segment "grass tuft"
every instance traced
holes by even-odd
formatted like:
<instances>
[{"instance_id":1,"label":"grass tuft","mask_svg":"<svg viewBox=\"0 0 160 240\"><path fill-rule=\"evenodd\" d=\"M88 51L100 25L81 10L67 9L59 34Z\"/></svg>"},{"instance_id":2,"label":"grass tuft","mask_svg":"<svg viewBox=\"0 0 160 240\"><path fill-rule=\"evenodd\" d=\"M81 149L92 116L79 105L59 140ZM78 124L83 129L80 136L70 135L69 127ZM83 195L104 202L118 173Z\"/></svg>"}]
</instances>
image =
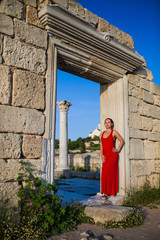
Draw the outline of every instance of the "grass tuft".
<instances>
[{"instance_id":1,"label":"grass tuft","mask_svg":"<svg viewBox=\"0 0 160 240\"><path fill-rule=\"evenodd\" d=\"M152 188L149 184L145 184L142 188L138 190L134 190L129 193L126 200L125 199L122 205L125 206L147 206L151 204L160 204L160 187L158 188Z\"/></svg>"}]
</instances>

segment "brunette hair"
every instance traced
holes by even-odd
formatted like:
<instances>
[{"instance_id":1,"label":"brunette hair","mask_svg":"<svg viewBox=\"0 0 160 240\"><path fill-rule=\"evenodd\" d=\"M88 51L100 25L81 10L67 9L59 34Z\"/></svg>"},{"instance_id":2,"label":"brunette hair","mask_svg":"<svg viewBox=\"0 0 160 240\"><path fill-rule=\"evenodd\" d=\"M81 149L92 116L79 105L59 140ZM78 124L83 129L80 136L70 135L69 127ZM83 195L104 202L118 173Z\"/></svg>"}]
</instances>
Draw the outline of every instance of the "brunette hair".
<instances>
[{"instance_id":1,"label":"brunette hair","mask_svg":"<svg viewBox=\"0 0 160 240\"><path fill-rule=\"evenodd\" d=\"M111 121L112 127L111 127L113 130L114 126L114 122L111 118L107 118L104 120L104 124L106 120L109 119Z\"/></svg>"}]
</instances>

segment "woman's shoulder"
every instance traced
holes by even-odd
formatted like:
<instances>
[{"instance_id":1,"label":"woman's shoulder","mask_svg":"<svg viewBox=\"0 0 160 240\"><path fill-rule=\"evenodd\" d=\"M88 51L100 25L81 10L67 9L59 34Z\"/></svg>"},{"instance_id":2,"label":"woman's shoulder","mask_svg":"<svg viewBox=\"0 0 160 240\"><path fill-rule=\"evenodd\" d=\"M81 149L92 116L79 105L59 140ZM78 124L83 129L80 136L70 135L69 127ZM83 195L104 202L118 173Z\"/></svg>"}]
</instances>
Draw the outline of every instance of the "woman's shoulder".
<instances>
[{"instance_id":1,"label":"woman's shoulder","mask_svg":"<svg viewBox=\"0 0 160 240\"><path fill-rule=\"evenodd\" d=\"M112 135L115 136L119 133L115 130L112 130Z\"/></svg>"},{"instance_id":2,"label":"woman's shoulder","mask_svg":"<svg viewBox=\"0 0 160 240\"><path fill-rule=\"evenodd\" d=\"M102 133L101 131L101 135L102 137L105 132L104 130Z\"/></svg>"}]
</instances>

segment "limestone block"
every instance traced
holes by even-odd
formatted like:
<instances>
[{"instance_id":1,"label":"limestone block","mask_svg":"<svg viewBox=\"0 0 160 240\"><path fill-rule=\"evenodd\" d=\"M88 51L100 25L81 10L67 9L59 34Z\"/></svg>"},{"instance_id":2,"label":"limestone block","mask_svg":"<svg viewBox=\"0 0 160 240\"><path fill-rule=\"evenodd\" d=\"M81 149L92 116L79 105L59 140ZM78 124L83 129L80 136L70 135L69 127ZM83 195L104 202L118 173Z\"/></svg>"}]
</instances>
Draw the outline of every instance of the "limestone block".
<instances>
[{"instance_id":1,"label":"limestone block","mask_svg":"<svg viewBox=\"0 0 160 240\"><path fill-rule=\"evenodd\" d=\"M131 187L137 190L138 189L142 188L147 181L147 179L146 175L141 175L143 176L131 177Z\"/></svg>"},{"instance_id":2,"label":"limestone block","mask_svg":"<svg viewBox=\"0 0 160 240\"><path fill-rule=\"evenodd\" d=\"M153 122L153 132L160 132L160 120L156 119L154 119Z\"/></svg>"},{"instance_id":3,"label":"limestone block","mask_svg":"<svg viewBox=\"0 0 160 240\"><path fill-rule=\"evenodd\" d=\"M0 103L3 104L8 104L10 103L11 91L11 75L10 68L8 66L2 65L0 63Z\"/></svg>"},{"instance_id":4,"label":"limestone block","mask_svg":"<svg viewBox=\"0 0 160 240\"><path fill-rule=\"evenodd\" d=\"M76 6L77 2L76 2L73 0L74 1L70 0L71 1L65 0L52 0L52 3L56 3L65 8L67 8L69 3L70 6L72 4L73 6L73 2Z\"/></svg>"},{"instance_id":5,"label":"limestone block","mask_svg":"<svg viewBox=\"0 0 160 240\"><path fill-rule=\"evenodd\" d=\"M0 105L0 131L3 132L13 132L18 133L35 134L42 135L44 131L44 116L40 111L33 109L21 108L10 106Z\"/></svg>"},{"instance_id":6,"label":"limestone block","mask_svg":"<svg viewBox=\"0 0 160 240\"><path fill-rule=\"evenodd\" d=\"M148 131L152 130L153 126L153 119L152 118L142 117L142 129L144 130L148 130Z\"/></svg>"},{"instance_id":7,"label":"limestone block","mask_svg":"<svg viewBox=\"0 0 160 240\"><path fill-rule=\"evenodd\" d=\"M34 8L28 5L27 7L26 5L26 22L32 24L36 26L44 29L44 27L41 23L38 17L37 9Z\"/></svg>"},{"instance_id":8,"label":"limestone block","mask_svg":"<svg viewBox=\"0 0 160 240\"><path fill-rule=\"evenodd\" d=\"M20 158L21 154L22 137L21 136L17 134L7 133L0 133L0 141L1 145L0 150L0 158Z\"/></svg>"},{"instance_id":9,"label":"limestone block","mask_svg":"<svg viewBox=\"0 0 160 240\"><path fill-rule=\"evenodd\" d=\"M111 205L105 206L107 205L104 205L100 206L96 206L88 207L90 206L85 207L85 214L88 216L93 218L96 224L98 222L102 223L106 223L108 221L119 221L121 220L128 215L132 209L133 208L119 206Z\"/></svg>"},{"instance_id":10,"label":"limestone block","mask_svg":"<svg viewBox=\"0 0 160 240\"><path fill-rule=\"evenodd\" d=\"M144 150L143 141L139 139L131 139L130 142L130 159L144 159Z\"/></svg>"},{"instance_id":11,"label":"limestone block","mask_svg":"<svg viewBox=\"0 0 160 240\"><path fill-rule=\"evenodd\" d=\"M68 10L72 12L72 13L81 17L81 18L85 18L85 11L83 7L77 2L73 1L75 0L70 0L68 4ZM61 5L59 2L59 0L56 0L56 1L59 5L65 6L66 9L67 7L67 1L63 0L61 0Z\"/></svg>"},{"instance_id":12,"label":"limestone block","mask_svg":"<svg viewBox=\"0 0 160 240\"><path fill-rule=\"evenodd\" d=\"M97 26L98 22L98 16L94 14L87 9L85 7L84 11L85 9L85 17L86 21L96 26Z\"/></svg>"},{"instance_id":13,"label":"limestone block","mask_svg":"<svg viewBox=\"0 0 160 240\"><path fill-rule=\"evenodd\" d=\"M138 98L139 92L139 88L134 85L130 83L129 84L129 96L132 96Z\"/></svg>"},{"instance_id":14,"label":"limestone block","mask_svg":"<svg viewBox=\"0 0 160 240\"><path fill-rule=\"evenodd\" d=\"M2 0L4 1L0 1L0 12L10 16L15 17L20 19L24 19L25 15L25 7L22 3L17 0Z\"/></svg>"},{"instance_id":15,"label":"limestone block","mask_svg":"<svg viewBox=\"0 0 160 240\"><path fill-rule=\"evenodd\" d=\"M147 139L148 137L148 132L146 131L139 130L134 128L130 128L129 133L130 138L143 139Z\"/></svg>"},{"instance_id":16,"label":"limestone block","mask_svg":"<svg viewBox=\"0 0 160 240\"><path fill-rule=\"evenodd\" d=\"M131 175L132 177L136 177L144 175L148 175L154 172L155 170L155 161L153 160L131 160Z\"/></svg>"},{"instance_id":17,"label":"limestone block","mask_svg":"<svg viewBox=\"0 0 160 240\"><path fill-rule=\"evenodd\" d=\"M160 88L156 83L150 82L150 91L153 93L158 95L159 97L160 95Z\"/></svg>"},{"instance_id":18,"label":"limestone block","mask_svg":"<svg viewBox=\"0 0 160 240\"><path fill-rule=\"evenodd\" d=\"M129 111L132 112L138 112L139 100L133 97L129 97Z\"/></svg>"},{"instance_id":19,"label":"limestone block","mask_svg":"<svg viewBox=\"0 0 160 240\"><path fill-rule=\"evenodd\" d=\"M13 34L13 22L11 17L4 15L6 14L1 14L0 12L0 32L10 36L14 35Z\"/></svg>"},{"instance_id":20,"label":"limestone block","mask_svg":"<svg viewBox=\"0 0 160 240\"><path fill-rule=\"evenodd\" d=\"M160 96L154 95L154 104L158 106L160 106Z\"/></svg>"},{"instance_id":21,"label":"limestone block","mask_svg":"<svg viewBox=\"0 0 160 240\"><path fill-rule=\"evenodd\" d=\"M144 90L140 88L138 90L138 96L137 94L138 99L141 99L142 101L143 97L144 94L143 93Z\"/></svg>"},{"instance_id":22,"label":"limestone block","mask_svg":"<svg viewBox=\"0 0 160 240\"><path fill-rule=\"evenodd\" d=\"M138 75L132 74L128 74L127 76L129 83L133 84L134 85L139 87L140 85L140 77L136 76Z\"/></svg>"},{"instance_id":23,"label":"limestone block","mask_svg":"<svg viewBox=\"0 0 160 240\"><path fill-rule=\"evenodd\" d=\"M13 87L12 100L12 104L16 106L20 106L25 107L39 109L44 109L44 90L45 92L44 85L43 77L38 75L37 74L26 71L16 69L14 72L13 77Z\"/></svg>"},{"instance_id":24,"label":"limestone block","mask_svg":"<svg viewBox=\"0 0 160 240\"><path fill-rule=\"evenodd\" d=\"M133 72L135 72L133 73L141 77L146 79L147 77L147 72L146 68L145 68L141 66L137 67Z\"/></svg>"},{"instance_id":25,"label":"limestone block","mask_svg":"<svg viewBox=\"0 0 160 240\"><path fill-rule=\"evenodd\" d=\"M37 49L33 47L31 47L19 41L12 39L8 37L4 37L4 47L3 56L4 60L7 65L11 65L16 67L26 69L34 72L38 74L43 74L45 73L46 65L46 55L44 50L42 49Z\"/></svg>"},{"instance_id":26,"label":"limestone block","mask_svg":"<svg viewBox=\"0 0 160 240\"><path fill-rule=\"evenodd\" d=\"M148 139L152 141L160 141L160 132L148 132Z\"/></svg>"},{"instance_id":27,"label":"limestone block","mask_svg":"<svg viewBox=\"0 0 160 240\"><path fill-rule=\"evenodd\" d=\"M134 48L134 42L131 36L128 34L122 31L121 32L121 38L122 42L123 42L128 46L132 48Z\"/></svg>"},{"instance_id":28,"label":"limestone block","mask_svg":"<svg viewBox=\"0 0 160 240\"><path fill-rule=\"evenodd\" d=\"M144 89L145 90L150 91L150 82L145 79L141 78L140 81L140 88Z\"/></svg>"},{"instance_id":29,"label":"limestone block","mask_svg":"<svg viewBox=\"0 0 160 240\"><path fill-rule=\"evenodd\" d=\"M152 173L154 174L152 174L149 176L147 176L147 183L148 181L151 187L159 188L160 184L160 174Z\"/></svg>"},{"instance_id":30,"label":"limestone block","mask_svg":"<svg viewBox=\"0 0 160 240\"><path fill-rule=\"evenodd\" d=\"M145 159L150 159L154 160L155 158L155 143L151 141L145 140L144 143L144 153Z\"/></svg>"},{"instance_id":31,"label":"limestone block","mask_svg":"<svg viewBox=\"0 0 160 240\"><path fill-rule=\"evenodd\" d=\"M24 22L17 19L14 19L15 27L15 39L17 39L36 46L41 47L46 49L47 47L47 33L46 31L32 25L30 25Z\"/></svg>"},{"instance_id":32,"label":"limestone block","mask_svg":"<svg viewBox=\"0 0 160 240\"><path fill-rule=\"evenodd\" d=\"M151 71L147 69L146 68L147 74L147 78L145 78L149 81L153 81L153 75Z\"/></svg>"},{"instance_id":33,"label":"limestone block","mask_svg":"<svg viewBox=\"0 0 160 240\"><path fill-rule=\"evenodd\" d=\"M40 159L26 159L24 160L23 158L23 160L27 167L31 167L33 170L32 172L35 177L37 177L41 178L42 176L42 160Z\"/></svg>"},{"instance_id":34,"label":"limestone block","mask_svg":"<svg viewBox=\"0 0 160 240\"><path fill-rule=\"evenodd\" d=\"M20 1L26 5L29 5L33 7L36 7L36 0L18 0Z\"/></svg>"},{"instance_id":35,"label":"limestone block","mask_svg":"<svg viewBox=\"0 0 160 240\"><path fill-rule=\"evenodd\" d=\"M157 160L155 160L155 173L160 173L160 147L159 150L159 159Z\"/></svg>"},{"instance_id":36,"label":"limestone block","mask_svg":"<svg viewBox=\"0 0 160 240\"><path fill-rule=\"evenodd\" d=\"M18 204L18 200L19 200L17 196L18 191L20 186L19 185L17 182L7 182L3 183L0 183L0 200L5 201L3 202L7 202L7 207L14 207L14 210L17 210Z\"/></svg>"},{"instance_id":37,"label":"limestone block","mask_svg":"<svg viewBox=\"0 0 160 240\"><path fill-rule=\"evenodd\" d=\"M77 16L79 16L81 18L85 18L85 11L81 4L78 3L78 12Z\"/></svg>"},{"instance_id":38,"label":"limestone block","mask_svg":"<svg viewBox=\"0 0 160 240\"><path fill-rule=\"evenodd\" d=\"M121 38L121 30L114 26L115 25L110 24L110 31L111 35L112 35L116 38L120 40Z\"/></svg>"},{"instance_id":39,"label":"limestone block","mask_svg":"<svg viewBox=\"0 0 160 240\"><path fill-rule=\"evenodd\" d=\"M153 104L154 102L153 94L149 92L145 91L143 91L143 98L144 102L145 102Z\"/></svg>"},{"instance_id":40,"label":"limestone block","mask_svg":"<svg viewBox=\"0 0 160 240\"><path fill-rule=\"evenodd\" d=\"M146 182L147 184L147 176L145 175L143 176L138 176L137 179L137 186L135 186L139 189L143 187Z\"/></svg>"},{"instance_id":41,"label":"limestone block","mask_svg":"<svg viewBox=\"0 0 160 240\"><path fill-rule=\"evenodd\" d=\"M19 159L11 159L3 160L5 159L0 159L0 182L12 181L16 181L18 176L18 172L20 172L21 164L20 166Z\"/></svg>"},{"instance_id":42,"label":"limestone block","mask_svg":"<svg viewBox=\"0 0 160 240\"><path fill-rule=\"evenodd\" d=\"M27 164L26 165L27 167L31 167L33 170L33 175L37 177L40 177L41 175L41 160L39 159L10 159L6 160L0 159L0 182L12 181L16 181L18 176L18 173L23 172L22 168L21 170L21 166L20 161L22 161Z\"/></svg>"},{"instance_id":43,"label":"limestone block","mask_svg":"<svg viewBox=\"0 0 160 240\"><path fill-rule=\"evenodd\" d=\"M159 119L160 119L160 108L158 106L150 105L149 106L149 115L154 118Z\"/></svg>"},{"instance_id":44,"label":"limestone block","mask_svg":"<svg viewBox=\"0 0 160 240\"><path fill-rule=\"evenodd\" d=\"M32 159L33 158L39 158L41 157L42 149L42 138L41 136L25 135L23 137L22 152L24 157Z\"/></svg>"},{"instance_id":45,"label":"limestone block","mask_svg":"<svg viewBox=\"0 0 160 240\"><path fill-rule=\"evenodd\" d=\"M129 127L138 129L142 129L142 120L141 116L137 113L130 113L129 116Z\"/></svg>"},{"instance_id":46,"label":"limestone block","mask_svg":"<svg viewBox=\"0 0 160 240\"><path fill-rule=\"evenodd\" d=\"M156 159L160 159L160 142L156 142L155 145L155 149ZM160 169L160 161L159 163L159 171Z\"/></svg>"},{"instance_id":47,"label":"limestone block","mask_svg":"<svg viewBox=\"0 0 160 240\"><path fill-rule=\"evenodd\" d=\"M150 108L150 104L145 103L145 102L140 100L139 107L139 111L140 115L149 117L152 116L151 113Z\"/></svg>"},{"instance_id":48,"label":"limestone block","mask_svg":"<svg viewBox=\"0 0 160 240\"><path fill-rule=\"evenodd\" d=\"M110 30L110 26L109 22L108 22L102 18L99 17L98 20L98 24L97 29L102 32L109 32Z\"/></svg>"}]
</instances>

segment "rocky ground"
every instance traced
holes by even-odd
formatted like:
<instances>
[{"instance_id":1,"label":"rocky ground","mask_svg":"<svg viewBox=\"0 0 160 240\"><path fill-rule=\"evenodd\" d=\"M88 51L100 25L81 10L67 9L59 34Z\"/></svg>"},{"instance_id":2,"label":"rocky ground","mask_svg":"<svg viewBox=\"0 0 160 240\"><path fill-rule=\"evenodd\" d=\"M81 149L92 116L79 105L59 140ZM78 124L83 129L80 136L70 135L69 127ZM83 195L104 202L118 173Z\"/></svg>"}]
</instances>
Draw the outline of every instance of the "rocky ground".
<instances>
[{"instance_id":1,"label":"rocky ground","mask_svg":"<svg viewBox=\"0 0 160 240\"><path fill-rule=\"evenodd\" d=\"M94 225L86 224L82 224L78 226L76 230L71 232L65 233L59 236L55 236L48 239L49 240L102 240L133 240L159 240L160 238L160 204L156 209L152 209L145 207L142 209L144 214L144 224L138 227L123 229L106 229L106 228Z\"/></svg>"}]
</instances>

